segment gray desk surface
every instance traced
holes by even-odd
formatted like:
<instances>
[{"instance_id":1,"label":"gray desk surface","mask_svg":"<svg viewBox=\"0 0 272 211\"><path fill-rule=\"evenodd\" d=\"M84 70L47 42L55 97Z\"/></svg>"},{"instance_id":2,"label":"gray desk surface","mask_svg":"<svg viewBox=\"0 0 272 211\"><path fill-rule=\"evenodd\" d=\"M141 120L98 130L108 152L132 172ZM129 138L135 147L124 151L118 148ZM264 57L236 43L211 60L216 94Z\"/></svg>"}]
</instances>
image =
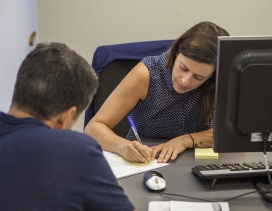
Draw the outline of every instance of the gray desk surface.
<instances>
[{"instance_id":1,"label":"gray desk surface","mask_svg":"<svg viewBox=\"0 0 272 211\"><path fill-rule=\"evenodd\" d=\"M263 161L263 153L219 153L219 160L203 160L199 161L194 159L194 150L189 149L182 153L181 153L175 161L171 162L169 166L159 168L155 170L161 173L165 178L167 185L164 192L184 195L214 201L223 201L232 197L256 190L248 178L222 179L218 179L213 189L211 191L210 188L211 180L203 180L194 175L191 171L192 167L197 164L234 162L255 161ZM198 200L191 199L183 197L161 195L158 193L153 193L148 191L144 188L142 179L143 173L135 175L125 178L119 179L118 183L123 187L126 194L134 205L137 211L148 211L148 202L153 201L168 201L172 200L189 201L193 201L197 202ZM229 201L229 206L231 211L259 211L272 210L272 203L265 202L258 193L252 193ZM156 144L159 142L150 142L144 141L144 144L151 146ZM269 151L268 156L269 160L272 160L272 153Z\"/></svg>"}]
</instances>

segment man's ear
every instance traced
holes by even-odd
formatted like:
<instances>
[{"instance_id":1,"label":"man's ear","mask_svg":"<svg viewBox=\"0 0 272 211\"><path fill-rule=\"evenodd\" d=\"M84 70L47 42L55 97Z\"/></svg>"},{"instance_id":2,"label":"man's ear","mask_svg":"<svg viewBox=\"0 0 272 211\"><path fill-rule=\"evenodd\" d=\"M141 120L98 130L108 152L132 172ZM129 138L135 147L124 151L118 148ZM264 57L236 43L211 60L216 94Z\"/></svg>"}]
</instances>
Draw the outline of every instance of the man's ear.
<instances>
[{"instance_id":1,"label":"man's ear","mask_svg":"<svg viewBox=\"0 0 272 211\"><path fill-rule=\"evenodd\" d=\"M58 128L61 129L71 129L75 123L76 122L76 118L75 117L77 112L77 108L74 106L69 109L65 111L61 114L60 115L58 119Z\"/></svg>"}]
</instances>

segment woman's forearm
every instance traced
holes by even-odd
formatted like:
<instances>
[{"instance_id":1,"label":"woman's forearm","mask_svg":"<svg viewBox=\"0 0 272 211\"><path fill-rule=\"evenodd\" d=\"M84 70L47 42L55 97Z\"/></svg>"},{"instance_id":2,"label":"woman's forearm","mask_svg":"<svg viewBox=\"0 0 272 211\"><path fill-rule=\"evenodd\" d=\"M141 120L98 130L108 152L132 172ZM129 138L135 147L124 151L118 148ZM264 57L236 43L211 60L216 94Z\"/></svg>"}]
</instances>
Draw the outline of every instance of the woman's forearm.
<instances>
[{"instance_id":1,"label":"woman's forearm","mask_svg":"<svg viewBox=\"0 0 272 211\"><path fill-rule=\"evenodd\" d=\"M190 135L189 135L192 141L192 148L199 148L212 147L213 141L213 129L208 130L195 133L190 133Z\"/></svg>"}]
</instances>

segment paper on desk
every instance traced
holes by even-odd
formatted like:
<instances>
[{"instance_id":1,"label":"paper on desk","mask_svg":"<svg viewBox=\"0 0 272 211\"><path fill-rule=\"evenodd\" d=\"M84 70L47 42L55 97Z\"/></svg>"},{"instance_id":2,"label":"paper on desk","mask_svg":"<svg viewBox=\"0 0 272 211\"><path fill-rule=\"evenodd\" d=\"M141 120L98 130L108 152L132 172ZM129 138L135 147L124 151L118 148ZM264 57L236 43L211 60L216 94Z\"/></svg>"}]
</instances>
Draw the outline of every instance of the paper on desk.
<instances>
[{"instance_id":1,"label":"paper on desk","mask_svg":"<svg viewBox=\"0 0 272 211\"><path fill-rule=\"evenodd\" d=\"M170 211L170 201L151 201L150 203L149 201L148 207L148 211Z\"/></svg>"},{"instance_id":2,"label":"paper on desk","mask_svg":"<svg viewBox=\"0 0 272 211\"><path fill-rule=\"evenodd\" d=\"M168 163L157 163L157 160L155 160L145 163L137 163L129 162L119 155L111 152L105 151L103 151L103 154L106 159L108 162L113 173L117 179L118 179L129 176L147 171L158 168L163 167L169 165Z\"/></svg>"},{"instance_id":3,"label":"paper on desk","mask_svg":"<svg viewBox=\"0 0 272 211\"><path fill-rule=\"evenodd\" d=\"M218 153L215 153L212 148L195 148L195 159L218 159Z\"/></svg>"},{"instance_id":4,"label":"paper on desk","mask_svg":"<svg viewBox=\"0 0 272 211\"><path fill-rule=\"evenodd\" d=\"M181 211L179 210L186 211L203 211L201 210L210 211L229 211L229 207L228 202L195 202L175 201L150 201L148 207L148 211ZM221 206L216 206L219 204ZM214 204L215 206L212 205Z\"/></svg>"}]
</instances>

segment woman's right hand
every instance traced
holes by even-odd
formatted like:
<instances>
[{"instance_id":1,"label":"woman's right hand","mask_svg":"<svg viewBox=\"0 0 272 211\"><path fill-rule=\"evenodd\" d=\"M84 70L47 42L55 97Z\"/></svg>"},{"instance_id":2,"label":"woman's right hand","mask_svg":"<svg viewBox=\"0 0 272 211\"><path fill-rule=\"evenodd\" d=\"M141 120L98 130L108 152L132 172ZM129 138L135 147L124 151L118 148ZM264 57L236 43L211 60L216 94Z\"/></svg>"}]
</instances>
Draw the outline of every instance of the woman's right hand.
<instances>
[{"instance_id":1,"label":"woman's right hand","mask_svg":"<svg viewBox=\"0 0 272 211\"><path fill-rule=\"evenodd\" d=\"M119 154L127 160L131 162L149 162L151 159L153 152L153 150L147 146L145 145L140 144L138 141L130 141L126 143L121 145L120 147Z\"/></svg>"}]
</instances>

